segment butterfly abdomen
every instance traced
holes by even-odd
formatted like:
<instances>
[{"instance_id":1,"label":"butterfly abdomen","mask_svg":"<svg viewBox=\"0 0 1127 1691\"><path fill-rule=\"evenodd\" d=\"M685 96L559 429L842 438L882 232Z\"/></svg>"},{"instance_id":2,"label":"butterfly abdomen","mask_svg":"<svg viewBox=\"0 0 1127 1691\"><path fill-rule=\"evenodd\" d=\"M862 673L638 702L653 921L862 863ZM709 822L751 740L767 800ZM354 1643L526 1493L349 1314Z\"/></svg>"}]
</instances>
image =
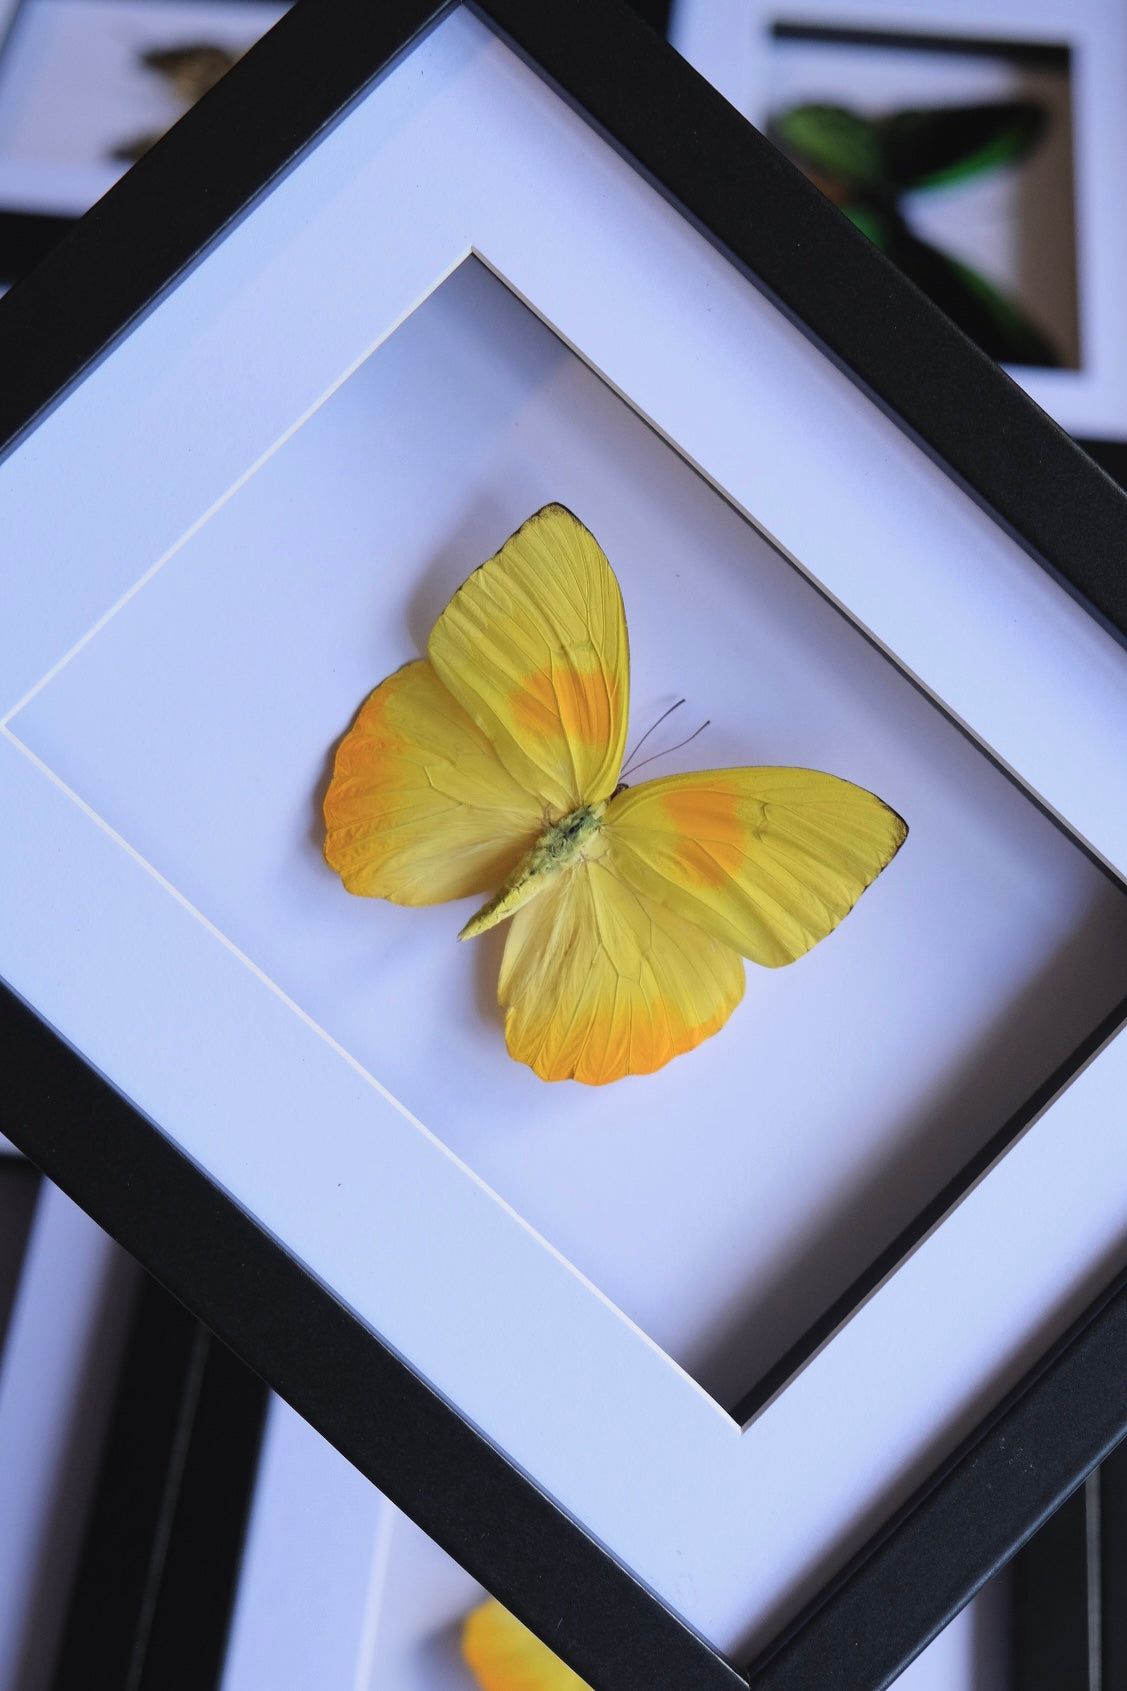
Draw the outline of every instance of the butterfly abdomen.
<instances>
[{"instance_id":1,"label":"butterfly abdomen","mask_svg":"<svg viewBox=\"0 0 1127 1691\"><path fill-rule=\"evenodd\" d=\"M582 861L601 856L607 845L600 832L607 803L601 802L582 807L547 826L531 850L522 860L501 890L466 925L459 935L460 939L473 938L508 917L537 894L558 874Z\"/></svg>"}]
</instances>

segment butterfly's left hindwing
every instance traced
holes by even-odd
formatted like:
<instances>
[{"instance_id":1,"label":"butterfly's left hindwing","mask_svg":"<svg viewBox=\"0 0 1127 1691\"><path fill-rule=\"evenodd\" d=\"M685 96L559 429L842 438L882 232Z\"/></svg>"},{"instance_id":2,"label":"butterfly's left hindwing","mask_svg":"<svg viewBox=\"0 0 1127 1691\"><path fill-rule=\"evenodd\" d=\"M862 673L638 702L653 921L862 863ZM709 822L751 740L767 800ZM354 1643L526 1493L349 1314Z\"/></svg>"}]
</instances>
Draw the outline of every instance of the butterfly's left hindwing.
<instances>
[{"instance_id":1,"label":"butterfly's left hindwing","mask_svg":"<svg viewBox=\"0 0 1127 1691\"><path fill-rule=\"evenodd\" d=\"M774 967L794 961L833 930L896 852L908 833L903 820L876 796L840 778L817 771L768 767L727 769L667 777L624 790L608 807L604 822L619 873L630 886L667 906L758 964Z\"/></svg>"}]
</instances>

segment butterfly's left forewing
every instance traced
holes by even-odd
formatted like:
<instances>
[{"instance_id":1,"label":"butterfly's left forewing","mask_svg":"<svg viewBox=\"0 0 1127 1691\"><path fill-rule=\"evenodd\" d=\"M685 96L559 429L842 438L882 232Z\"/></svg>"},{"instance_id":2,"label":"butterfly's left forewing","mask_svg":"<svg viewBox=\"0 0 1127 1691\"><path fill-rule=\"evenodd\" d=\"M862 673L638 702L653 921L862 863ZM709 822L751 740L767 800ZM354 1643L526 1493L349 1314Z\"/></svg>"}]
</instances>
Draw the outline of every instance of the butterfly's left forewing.
<instances>
[{"instance_id":1,"label":"butterfly's left forewing","mask_svg":"<svg viewBox=\"0 0 1127 1691\"><path fill-rule=\"evenodd\" d=\"M619 874L630 886L656 900L757 963L773 967L792 962L833 930L896 852L908 833L904 821L875 795L838 777L805 769L765 767L721 770L666 777L621 792L608 807L604 823Z\"/></svg>"},{"instance_id":2,"label":"butterfly's left forewing","mask_svg":"<svg viewBox=\"0 0 1127 1691\"><path fill-rule=\"evenodd\" d=\"M336 751L333 774L324 802L326 860L341 876L348 891L408 905L426 905L496 889L531 846L542 825L541 806L505 771L485 738L423 659L396 670L371 693Z\"/></svg>"},{"instance_id":3,"label":"butterfly's left forewing","mask_svg":"<svg viewBox=\"0 0 1127 1691\"><path fill-rule=\"evenodd\" d=\"M563 506L549 505L527 520L503 547L468 578L438 619L428 642L428 655L439 677L480 729L514 779L557 819L579 808L608 798L616 785L623 755L628 711L629 671L626 623L619 587L607 560L591 533Z\"/></svg>"}]
</instances>

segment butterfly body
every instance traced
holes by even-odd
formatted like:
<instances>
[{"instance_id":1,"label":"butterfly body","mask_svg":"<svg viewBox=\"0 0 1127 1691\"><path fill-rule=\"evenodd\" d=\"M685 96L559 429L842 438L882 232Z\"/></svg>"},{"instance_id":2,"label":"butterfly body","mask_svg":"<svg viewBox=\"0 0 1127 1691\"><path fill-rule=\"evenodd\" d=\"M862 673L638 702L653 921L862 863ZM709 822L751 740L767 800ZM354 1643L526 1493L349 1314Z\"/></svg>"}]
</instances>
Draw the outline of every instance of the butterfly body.
<instances>
[{"instance_id":1,"label":"butterfly body","mask_svg":"<svg viewBox=\"0 0 1127 1691\"><path fill-rule=\"evenodd\" d=\"M419 905L490 892L459 937L472 938L511 917L498 986L509 1052L546 1080L573 1078L593 1085L653 1071L710 1037L726 1022L744 993L744 957L771 968L792 962L831 932L900 846L908 830L900 817L872 793L820 771L767 767L694 772L625 786L621 780L630 687L626 624L618 584L595 539L571 513L554 504L533 515L458 591L432 630L426 657L398 669L371 693L338 750L325 802L326 858L351 892Z\"/></svg>"},{"instance_id":2,"label":"butterfly body","mask_svg":"<svg viewBox=\"0 0 1127 1691\"><path fill-rule=\"evenodd\" d=\"M458 939L474 938L508 917L544 889L550 878L599 858L607 846L600 833L607 803L582 806L556 822L549 822L530 852L521 861L505 886L462 929Z\"/></svg>"}]
</instances>

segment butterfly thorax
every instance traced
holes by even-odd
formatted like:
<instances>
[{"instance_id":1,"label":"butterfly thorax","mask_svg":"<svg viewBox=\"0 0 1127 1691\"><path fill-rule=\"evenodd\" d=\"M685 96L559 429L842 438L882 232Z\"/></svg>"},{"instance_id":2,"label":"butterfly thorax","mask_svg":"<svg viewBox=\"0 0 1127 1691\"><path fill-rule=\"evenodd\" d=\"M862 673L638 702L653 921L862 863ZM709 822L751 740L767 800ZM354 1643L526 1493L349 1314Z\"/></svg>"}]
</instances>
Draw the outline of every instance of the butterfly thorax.
<instances>
[{"instance_id":1,"label":"butterfly thorax","mask_svg":"<svg viewBox=\"0 0 1127 1691\"><path fill-rule=\"evenodd\" d=\"M508 917L537 894L558 874L602 854L607 847L601 831L607 801L601 801L591 805L584 805L555 821L549 821L533 847L522 859L499 892L469 921L458 936L462 939L472 938Z\"/></svg>"}]
</instances>

